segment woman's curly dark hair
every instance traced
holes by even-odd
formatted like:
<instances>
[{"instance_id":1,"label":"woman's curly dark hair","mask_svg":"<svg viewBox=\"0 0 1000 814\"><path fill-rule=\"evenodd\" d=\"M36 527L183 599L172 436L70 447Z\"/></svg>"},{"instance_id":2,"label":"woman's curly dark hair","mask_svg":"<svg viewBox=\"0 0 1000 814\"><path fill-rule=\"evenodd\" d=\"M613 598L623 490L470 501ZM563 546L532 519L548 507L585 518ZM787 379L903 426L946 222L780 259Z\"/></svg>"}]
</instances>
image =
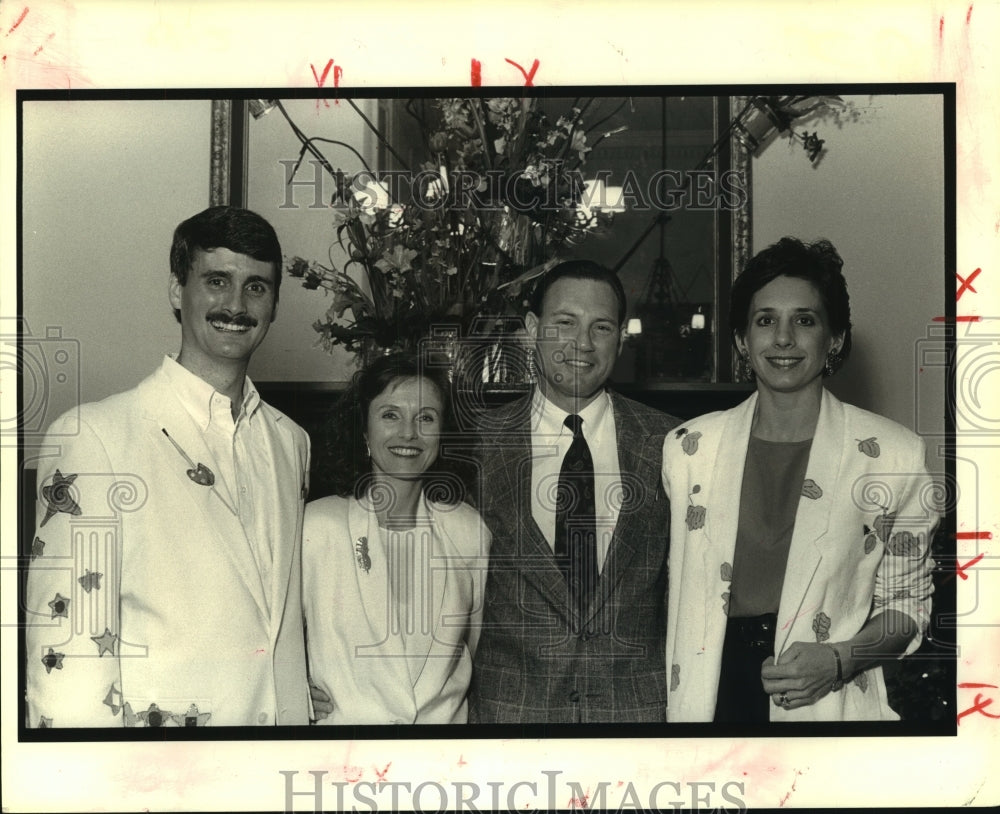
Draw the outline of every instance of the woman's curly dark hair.
<instances>
[{"instance_id":1,"label":"woman's curly dark hair","mask_svg":"<svg viewBox=\"0 0 1000 814\"><path fill-rule=\"evenodd\" d=\"M314 468L313 496L318 497L330 494L359 497L368 489L372 479L372 466L365 441L369 408L373 401L393 384L412 379L421 379L437 389L443 405L439 455L424 474L422 488L427 499L438 503L455 504L465 499L470 489L472 470L461 450L470 447L456 433L452 407L451 389L446 370L416 353L400 351L379 357L367 367L355 373L348 387L333 406L323 428L319 449L313 452L321 456Z\"/></svg>"},{"instance_id":2,"label":"woman's curly dark hair","mask_svg":"<svg viewBox=\"0 0 1000 814\"><path fill-rule=\"evenodd\" d=\"M819 294L825 308L831 331L835 336L843 334L843 343L838 355L829 358L831 373L836 372L850 354L852 342L849 296L842 272L843 261L836 249L828 240L823 239L807 244L793 237L785 237L754 256L734 282L731 293L730 308L730 322L734 347L737 337L744 338L748 327L750 307L754 295L777 277L786 276L805 280L813 284Z\"/></svg>"}]
</instances>

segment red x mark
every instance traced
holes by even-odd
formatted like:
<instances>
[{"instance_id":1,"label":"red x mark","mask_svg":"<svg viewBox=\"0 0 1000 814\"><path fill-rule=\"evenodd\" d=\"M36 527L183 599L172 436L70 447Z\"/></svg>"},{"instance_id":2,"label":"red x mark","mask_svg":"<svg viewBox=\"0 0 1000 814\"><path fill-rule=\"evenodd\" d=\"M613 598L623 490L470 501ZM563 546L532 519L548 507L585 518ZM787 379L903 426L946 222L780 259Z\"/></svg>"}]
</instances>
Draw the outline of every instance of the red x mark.
<instances>
[{"instance_id":1,"label":"red x mark","mask_svg":"<svg viewBox=\"0 0 1000 814\"><path fill-rule=\"evenodd\" d=\"M324 68L322 74L318 74L314 65L310 65L317 87L323 87L331 68L334 67L334 86L338 87L343 74L343 69L339 66L334 66L334 59L329 59ZM329 105L328 100L322 99L324 104L328 109ZM320 100L316 99L316 106L318 110Z\"/></svg>"},{"instance_id":2,"label":"red x mark","mask_svg":"<svg viewBox=\"0 0 1000 814\"><path fill-rule=\"evenodd\" d=\"M505 61L514 66L520 70L525 79L525 87L530 87L534 86L532 81L540 64L538 59L534 59L530 72L526 72L522 66L515 62L509 59L505 59Z\"/></svg>"},{"instance_id":3,"label":"red x mark","mask_svg":"<svg viewBox=\"0 0 1000 814\"><path fill-rule=\"evenodd\" d=\"M968 576L965 572L966 569L970 568L983 558L984 554L981 553L964 565L959 564L956 560L956 574L963 580L967 580Z\"/></svg>"},{"instance_id":4,"label":"red x mark","mask_svg":"<svg viewBox=\"0 0 1000 814\"><path fill-rule=\"evenodd\" d=\"M956 277L960 281L961 285L958 290L956 296L956 301L960 299L965 290L969 290L973 293L978 293L972 285L972 283L977 276L981 273L981 268L977 268L970 274L968 278L963 278L956 273Z\"/></svg>"},{"instance_id":5,"label":"red x mark","mask_svg":"<svg viewBox=\"0 0 1000 814\"><path fill-rule=\"evenodd\" d=\"M985 716L994 719L1000 719L1000 714L992 714L985 711L985 708L992 704L994 699L990 698L984 699L982 693L977 693L975 701L973 706L957 715L956 723L960 723L961 718L974 712L979 712Z\"/></svg>"}]
</instances>

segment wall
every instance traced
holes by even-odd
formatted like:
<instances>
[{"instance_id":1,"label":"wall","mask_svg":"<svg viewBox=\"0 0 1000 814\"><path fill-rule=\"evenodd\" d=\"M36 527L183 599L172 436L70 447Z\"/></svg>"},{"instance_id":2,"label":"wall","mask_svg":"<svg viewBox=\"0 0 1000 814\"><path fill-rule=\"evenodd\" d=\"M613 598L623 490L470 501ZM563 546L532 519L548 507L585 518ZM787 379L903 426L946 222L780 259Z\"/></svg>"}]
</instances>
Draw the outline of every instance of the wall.
<instances>
[{"instance_id":1,"label":"wall","mask_svg":"<svg viewBox=\"0 0 1000 814\"><path fill-rule=\"evenodd\" d=\"M299 256L329 265L328 257L332 254L339 269L346 258L334 244L336 239L332 215L325 205L316 207L318 187L321 201L328 202L333 192L333 180L323 171L317 187L312 157L307 155L295 177L293 187L286 186L286 165L279 162L297 159L302 145L279 110L273 108L266 116L249 122L248 145L249 161L247 206L269 220L277 231L285 256ZM309 381L344 382L354 373L354 356L337 347L332 355L316 345L318 334L311 328L314 321L322 317L334 299L320 291L303 289L299 281L286 276L282 284L278 313L266 340L255 353L248 372L252 379L264 381ZM352 146L365 156L371 170L376 171L376 138L355 110L345 101L331 100L327 102L305 99L282 102L290 117L308 138L336 139ZM360 160L342 146L321 142L315 143L333 167L352 173L363 170ZM359 99L355 102L370 120L376 121L376 101Z\"/></svg>"},{"instance_id":2,"label":"wall","mask_svg":"<svg viewBox=\"0 0 1000 814\"><path fill-rule=\"evenodd\" d=\"M831 390L841 399L879 413L912 428L930 428L944 432L944 390L940 370L920 370L917 343L927 335L933 317L944 313L945 289L955 278L946 272L944 253L944 168L941 96L847 96L860 114L859 119L839 127L832 121L810 121L797 130L819 131L827 152L813 167L799 143L781 139L767 147L753 165L753 251L758 251L787 234L807 240L827 237L840 251L851 297L854 349L845 367L828 382Z\"/></svg>"},{"instance_id":3,"label":"wall","mask_svg":"<svg viewBox=\"0 0 1000 814\"><path fill-rule=\"evenodd\" d=\"M64 347L79 358L80 372L51 385L45 402L30 373L24 377L25 401L44 430L50 420L80 401L96 400L134 385L155 368L164 353L179 349L179 331L167 301L168 255L173 229L180 221L208 205L209 180L210 103L206 101L30 101L23 104L23 314L33 337L48 337L45 345L26 347L26 354L45 354L51 367L56 331L60 331Z\"/></svg>"}]
</instances>

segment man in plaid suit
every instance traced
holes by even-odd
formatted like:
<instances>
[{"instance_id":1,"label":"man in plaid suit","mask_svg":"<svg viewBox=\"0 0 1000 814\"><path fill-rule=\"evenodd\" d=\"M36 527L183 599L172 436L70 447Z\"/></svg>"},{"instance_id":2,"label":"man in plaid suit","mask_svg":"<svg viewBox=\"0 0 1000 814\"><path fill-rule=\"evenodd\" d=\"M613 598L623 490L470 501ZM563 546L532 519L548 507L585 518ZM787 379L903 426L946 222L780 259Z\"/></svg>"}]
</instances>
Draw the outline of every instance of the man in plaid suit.
<instances>
[{"instance_id":1,"label":"man in plaid suit","mask_svg":"<svg viewBox=\"0 0 1000 814\"><path fill-rule=\"evenodd\" d=\"M617 275L589 261L568 261L553 269L537 283L525 326L534 341L540 381L532 393L484 416L479 426L479 509L493 533L482 634L475 657L470 699L470 723L651 722L666 720L665 629L669 506L660 482L663 436L679 423L676 419L606 390L605 385L625 340L626 296ZM561 467L580 430L592 457L597 574L582 600L575 599L560 548L559 488Z\"/></svg>"}]
</instances>

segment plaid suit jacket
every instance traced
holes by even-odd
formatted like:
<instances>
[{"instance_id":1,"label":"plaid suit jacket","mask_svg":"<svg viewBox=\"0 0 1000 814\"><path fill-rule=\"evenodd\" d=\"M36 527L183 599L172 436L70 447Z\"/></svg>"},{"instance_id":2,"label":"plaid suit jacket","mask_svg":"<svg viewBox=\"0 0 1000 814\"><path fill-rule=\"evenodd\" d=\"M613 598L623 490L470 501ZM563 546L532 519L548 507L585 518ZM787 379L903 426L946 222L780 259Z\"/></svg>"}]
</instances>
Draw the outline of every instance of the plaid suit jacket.
<instances>
[{"instance_id":1,"label":"plaid suit jacket","mask_svg":"<svg viewBox=\"0 0 1000 814\"><path fill-rule=\"evenodd\" d=\"M494 536L485 593L483 628L475 658L470 695L470 723L636 722L665 720L666 692L665 663L667 562L669 507L660 479L663 439L679 420L612 392L620 468L625 496L595 594L583 620L574 619L565 582L550 546L531 514L531 395L484 415L479 431L479 509Z\"/></svg>"}]
</instances>

